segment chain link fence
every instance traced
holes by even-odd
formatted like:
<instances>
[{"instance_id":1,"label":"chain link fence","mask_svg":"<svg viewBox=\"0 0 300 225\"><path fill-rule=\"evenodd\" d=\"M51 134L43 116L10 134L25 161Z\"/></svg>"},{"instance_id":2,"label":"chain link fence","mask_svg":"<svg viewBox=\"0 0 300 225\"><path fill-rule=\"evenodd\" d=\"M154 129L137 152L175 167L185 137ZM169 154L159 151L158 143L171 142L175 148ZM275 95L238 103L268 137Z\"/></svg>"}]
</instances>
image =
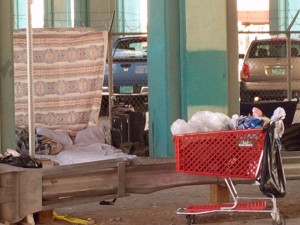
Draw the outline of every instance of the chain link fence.
<instances>
[{"instance_id":1,"label":"chain link fence","mask_svg":"<svg viewBox=\"0 0 300 225\"><path fill-rule=\"evenodd\" d=\"M111 33L109 39L108 50L109 52L105 70L105 75L103 85L103 93L100 116L108 116L111 108L120 106L123 107L130 107L137 111L145 112L148 111L148 88L147 71L148 73L147 64L147 38L146 34L140 33L141 34L121 33Z\"/></svg>"},{"instance_id":2,"label":"chain link fence","mask_svg":"<svg viewBox=\"0 0 300 225\"><path fill-rule=\"evenodd\" d=\"M299 102L300 88L300 38L299 40L300 30L299 33L295 32L291 35L291 33L278 32L275 36L270 33L259 33L247 32L239 34L239 43L243 43L245 52L241 54L239 66L240 96L240 101L243 103L251 103L267 101L267 102L294 101ZM294 122L300 121L300 116L297 109L294 118Z\"/></svg>"},{"instance_id":3,"label":"chain link fence","mask_svg":"<svg viewBox=\"0 0 300 225\"><path fill-rule=\"evenodd\" d=\"M100 115L100 120L107 127L106 134L107 143L111 143L110 130L114 108L126 108L140 112L148 112L148 81L147 52L147 33L110 33L109 38L107 59L103 84L103 88Z\"/></svg>"}]
</instances>

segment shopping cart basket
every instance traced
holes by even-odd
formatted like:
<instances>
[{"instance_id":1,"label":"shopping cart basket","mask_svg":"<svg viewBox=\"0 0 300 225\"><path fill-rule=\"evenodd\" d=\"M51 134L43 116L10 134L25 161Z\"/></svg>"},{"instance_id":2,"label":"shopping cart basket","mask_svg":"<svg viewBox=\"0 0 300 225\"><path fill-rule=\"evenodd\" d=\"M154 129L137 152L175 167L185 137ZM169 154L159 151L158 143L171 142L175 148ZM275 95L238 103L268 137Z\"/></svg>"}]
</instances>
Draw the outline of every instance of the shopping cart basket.
<instances>
[{"instance_id":1,"label":"shopping cart basket","mask_svg":"<svg viewBox=\"0 0 300 225\"><path fill-rule=\"evenodd\" d=\"M185 208L179 208L176 213L186 215L188 225L195 223L196 215L212 213L251 212L270 212L273 220L273 225L285 225L285 220L283 214L278 210L275 197L243 197L239 196L232 180L234 178L256 179L260 171L260 165L262 160L265 135L262 129L247 129L245 130L240 130L222 131L175 135L173 139L174 140L176 161L176 170L180 172L203 175L216 176L224 179L227 186L232 197L232 203L197 205L191 205ZM272 205L270 208L270 202Z\"/></svg>"}]
</instances>

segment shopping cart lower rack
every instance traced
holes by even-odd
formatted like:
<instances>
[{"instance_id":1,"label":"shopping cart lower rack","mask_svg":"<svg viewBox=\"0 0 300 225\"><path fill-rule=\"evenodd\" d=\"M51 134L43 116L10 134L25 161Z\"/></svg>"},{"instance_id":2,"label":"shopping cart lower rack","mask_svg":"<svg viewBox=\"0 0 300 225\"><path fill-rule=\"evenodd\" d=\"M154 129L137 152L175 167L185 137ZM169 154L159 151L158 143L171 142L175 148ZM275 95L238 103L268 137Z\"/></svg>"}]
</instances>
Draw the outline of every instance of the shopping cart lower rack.
<instances>
[{"instance_id":1,"label":"shopping cart lower rack","mask_svg":"<svg viewBox=\"0 0 300 225\"><path fill-rule=\"evenodd\" d=\"M265 212L270 213L273 220L273 225L285 225L285 220L283 215L276 206L276 197L243 197L239 196L231 178L243 178L255 180L259 174L261 161L262 160L265 135L262 129L249 129L245 130L222 131L175 135L173 138L175 146L176 166L177 171L186 173L204 175L215 176L223 178L230 192L233 202L229 203L211 205L192 205L185 208L179 208L176 213L186 215L188 225L190 225L195 222L196 215L202 214L215 213L248 212Z\"/></svg>"}]
</instances>

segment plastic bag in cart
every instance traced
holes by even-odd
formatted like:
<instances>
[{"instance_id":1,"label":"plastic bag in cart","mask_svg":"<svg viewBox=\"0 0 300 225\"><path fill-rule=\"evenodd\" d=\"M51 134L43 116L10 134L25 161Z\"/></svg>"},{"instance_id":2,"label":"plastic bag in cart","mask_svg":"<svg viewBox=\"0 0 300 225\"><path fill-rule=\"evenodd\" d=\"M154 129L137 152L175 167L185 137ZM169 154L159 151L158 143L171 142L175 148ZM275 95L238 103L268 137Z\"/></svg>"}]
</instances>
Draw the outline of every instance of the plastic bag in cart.
<instances>
[{"instance_id":1,"label":"plastic bag in cart","mask_svg":"<svg viewBox=\"0 0 300 225\"><path fill-rule=\"evenodd\" d=\"M282 145L280 141L275 132L275 123L272 123L265 127L266 134L263 152L263 157L261 167L260 189L266 196L270 197L274 196L275 198L280 197L284 197L286 193L286 180L284 170L282 164L282 160L280 150L281 152Z\"/></svg>"}]
</instances>

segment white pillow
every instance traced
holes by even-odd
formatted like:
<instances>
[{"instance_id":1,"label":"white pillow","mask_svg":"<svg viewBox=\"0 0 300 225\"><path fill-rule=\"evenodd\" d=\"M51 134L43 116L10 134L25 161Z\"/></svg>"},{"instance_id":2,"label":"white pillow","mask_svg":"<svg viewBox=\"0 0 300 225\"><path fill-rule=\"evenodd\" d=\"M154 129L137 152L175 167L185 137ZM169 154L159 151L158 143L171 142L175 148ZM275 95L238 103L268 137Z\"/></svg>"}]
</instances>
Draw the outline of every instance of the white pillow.
<instances>
[{"instance_id":1,"label":"white pillow","mask_svg":"<svg viewBox=\"0 0 300 225\"><path fill-rule=\"evenodd\" d=\"M37 134L42 135L48 138L49 138L54 141L63 145L63 146L72 145L73 145L73 142L71 138L67 132L60 131L56 131L49 129L45 127L37 127L36 130Z\"/></svg>"},{"instance_id":2,"label":"white pillow","mask_svg":"<svg viewBox=\"0 0 300 225\"><path fill-rule=\"evenodd\" d=\"M79 131L76 135L74 142L74 144L84 144L101 143L105 144L105 135L104 126L100 124L101 125L87 127L86 129Z\"/></svg>"}]
</instances>

